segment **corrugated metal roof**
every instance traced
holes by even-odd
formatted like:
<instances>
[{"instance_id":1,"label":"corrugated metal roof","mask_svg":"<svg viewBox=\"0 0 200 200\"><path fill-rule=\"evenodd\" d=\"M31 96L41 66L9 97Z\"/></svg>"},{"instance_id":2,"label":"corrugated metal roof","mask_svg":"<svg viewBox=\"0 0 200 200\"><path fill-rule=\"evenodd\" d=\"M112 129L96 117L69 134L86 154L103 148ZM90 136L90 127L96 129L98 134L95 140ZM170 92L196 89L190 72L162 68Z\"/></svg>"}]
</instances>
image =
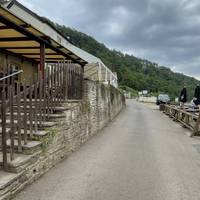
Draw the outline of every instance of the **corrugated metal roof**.
<instances>
[{"instance_id":1,"label":"corrugated metal roof","mask_svg":"<svg viewBox=\"0 0 200 200\"><path fill-rule=\"evenodd\" d=\"M68 44L66 45L69 50L77 54L83 59L89 63L102 63L102 61L98 58L87 52L71 44Z\"/></svg>"}]
</instances>

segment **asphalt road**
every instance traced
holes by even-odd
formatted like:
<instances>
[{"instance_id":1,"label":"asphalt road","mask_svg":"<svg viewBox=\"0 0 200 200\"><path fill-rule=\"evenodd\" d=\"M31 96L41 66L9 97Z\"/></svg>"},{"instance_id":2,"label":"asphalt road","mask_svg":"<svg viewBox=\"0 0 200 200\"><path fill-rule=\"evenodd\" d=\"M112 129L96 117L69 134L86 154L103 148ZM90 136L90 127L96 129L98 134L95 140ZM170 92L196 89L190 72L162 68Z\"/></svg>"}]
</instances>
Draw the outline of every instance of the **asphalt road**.
<instances>
[{"instance_id":1,"label":"asphalt road","mask_svg":"<svg viewBox=\"0 0 200 200\"><path fill-rule=\"evenodd\" d=\"M127 102L127 108L107 127L99 134L94 137L76 152L71 155L68 159L59 164L39 180L24 190L21 194L17 195L16 200L200 200L200 139L188 137L189 131L185 129L151 106L146 106L131 100Z\"/></svg>"}]
</instances>

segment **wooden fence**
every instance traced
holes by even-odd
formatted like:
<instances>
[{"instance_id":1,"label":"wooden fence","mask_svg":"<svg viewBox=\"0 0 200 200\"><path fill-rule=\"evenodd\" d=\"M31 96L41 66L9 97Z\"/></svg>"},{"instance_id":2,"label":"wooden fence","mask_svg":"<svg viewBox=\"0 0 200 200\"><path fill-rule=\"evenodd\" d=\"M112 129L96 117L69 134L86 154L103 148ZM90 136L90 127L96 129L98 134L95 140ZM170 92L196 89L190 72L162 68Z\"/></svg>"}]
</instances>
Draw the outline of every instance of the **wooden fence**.
<instances>
[{"instance_id":1,"label":"wooden fence","mask_svg":"<svg viewBox=\"0 0 200 200\"><path fill-rule=\"evenodd\" d=\"M39 74L33 83L29 84L17 82L14 81L14 76L9 77L6 79L2 80L1 86L0 107L0 122L1 144L1 148L3 156L3 166L6 170L8 162L15 159L15 152L22 152L22 144L28 144L28 138L33 138L33 132L37 132L44 121L48 121L51 113L53 113L54 107L61 105L64 100L71 99L79 100L82 98L83 76L83 69L71 63L62 62L57 64L50 64L46 65L44 77ZM4 74L8 75L10 72L9 66Z\"/></svg>"},{"instance_id":2,"label":"wooden fence","mask_svg":"<svg viewBox=\"0 0 200 200\"><path fill-rule=\"evenodd\" d=\"M199 114L198 111L199 110L193 110L178 108L177 106L169 105L165 105L164 108L164 113L171 117L172 118L176 121L180 122L182 125L188 128L193 131L194 129L195 124Z\"/></svg>"}]
</instances>

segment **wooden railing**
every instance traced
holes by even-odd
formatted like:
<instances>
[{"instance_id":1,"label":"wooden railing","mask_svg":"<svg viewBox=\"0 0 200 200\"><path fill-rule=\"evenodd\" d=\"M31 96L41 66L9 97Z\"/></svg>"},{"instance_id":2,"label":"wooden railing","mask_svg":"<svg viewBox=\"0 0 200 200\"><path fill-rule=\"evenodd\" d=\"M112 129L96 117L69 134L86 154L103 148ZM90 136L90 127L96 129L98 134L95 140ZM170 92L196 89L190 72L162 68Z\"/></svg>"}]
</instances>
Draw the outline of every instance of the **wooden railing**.
<instances>
[{"instance_id":1,"label":"wooden railing","mask_svg":"<svg viewBox=\"0 0 200 200\"><path fill-rule=\"evenodd\" d=\"M176 121L180 122L182 125L188 128L193 131L194 129L195 124L198 117L198 110L189 110L181 108L176 107L178 106L169 105L165 105L164 108L164 113L171 117L172 118Z\"/></svg>"},{"instance_id":2,"label":"wooden railing","mask_svg":"<svg viewBox=\"0 0 200 200\"><path fill-rule=\"evenodd\" d=\"M6 169L8 162L15 159L15 152L22 152L22 144L25 145L28 143L28 138L33 138L33 132L37 132L41 126L43 122L48 121L51 113L53 113L55 107L60 106L64 100L71 99L79 100L82 98L83 76L83 69L79 67L74 64L62 62L57 64L48 64L45 69L45 73L44 78L42 75L38 75L37 79L32 83L26 84L26 82L22 83L18 83L14 82L14 78L11 76L9 76L9 80L3 81L3 85L1 93L0 104L0 122L1 144L1 148L3 156L3 168Z\"/></svg>"}]
</instances>

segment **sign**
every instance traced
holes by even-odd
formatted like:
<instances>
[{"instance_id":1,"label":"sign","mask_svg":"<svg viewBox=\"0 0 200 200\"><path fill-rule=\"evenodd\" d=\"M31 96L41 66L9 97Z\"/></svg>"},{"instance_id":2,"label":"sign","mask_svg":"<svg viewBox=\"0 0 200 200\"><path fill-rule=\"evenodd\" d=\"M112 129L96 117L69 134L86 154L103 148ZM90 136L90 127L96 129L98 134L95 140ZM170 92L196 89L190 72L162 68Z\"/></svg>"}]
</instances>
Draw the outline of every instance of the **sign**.
<instances>
[{"instance_id":1,"label":"sign","mask_svg":"<svg viewBox=\"0 0 200 200\"><path fill-rule=\"evenodd\" d=\"M148 91L147 90L143 90L142 93L143 95L147 95L148 93Z\"/></svg>"}]
</instances>

